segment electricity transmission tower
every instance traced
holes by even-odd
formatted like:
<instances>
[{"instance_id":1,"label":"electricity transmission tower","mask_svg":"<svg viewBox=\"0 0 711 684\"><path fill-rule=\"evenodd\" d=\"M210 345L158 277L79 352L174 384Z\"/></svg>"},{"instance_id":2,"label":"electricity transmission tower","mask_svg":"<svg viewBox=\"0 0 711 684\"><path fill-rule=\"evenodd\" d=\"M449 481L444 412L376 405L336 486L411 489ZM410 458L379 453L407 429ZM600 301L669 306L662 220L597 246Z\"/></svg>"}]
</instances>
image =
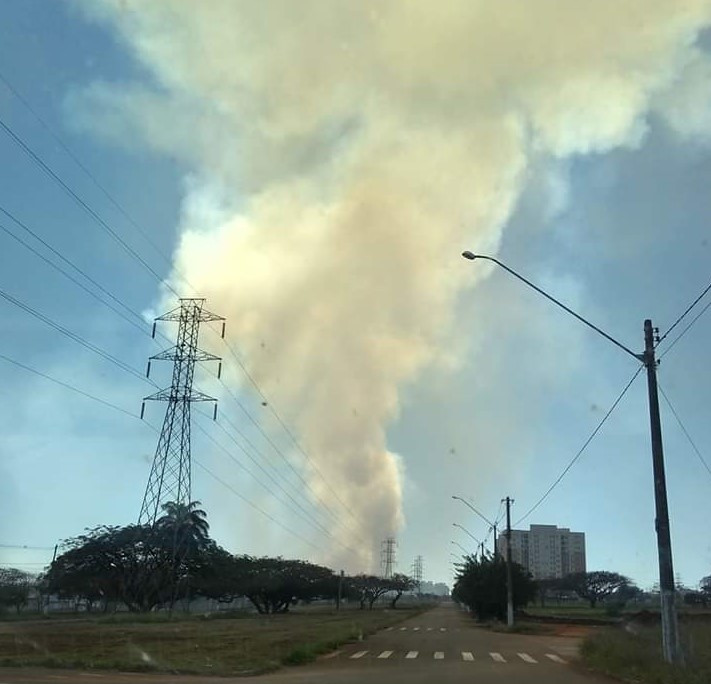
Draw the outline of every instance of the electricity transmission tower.
<instances>
[{"instance_id":1,"label":"electricity transmission tower","mask_svg":"<svg viewBox=\"0 0 711 684\"><path fill-rule=\"evenodd\" d=\"M225 331L225 319L204 309L204 299L190 298L181 298L177 308L155 319L156 321L170 321L179 322L176 345L149 358L146 375L150 376L151 360L173 360L172 386L144 398L140 416L143 418L146 400L168 401L167 407L139 516L139 524L153 525L160 514L161 506L168 502L185 505L189 504L191 499L190 410L191 402L216 402L216 399L193 389L193 380L196 362L205 361L218 361L218 379L221 371L221 358L198 349L199 326L203 322L222 321L222 337ZM154 321L153 334L155 338L156 325ZM217 403L212 418L216 417Z\"/></svg>"},{"instance_id":2,"label":"electricity transmission tower","mask_svg":"<svg viewBox=\"0 0 711 684\"><path fill-rule=\"evenodd\" d=\"M391 537L383 541L381 545L381 564L384 570L383 577L386 578L391 578L393 574L393 568L396 562L395 558L396 540Z\"/></svg>"},{"instance_id":3,"label":"electricity transmission tower","mask_svg":"<svg viewBox=\"0 0 711 684\"><path fill-rule=\"evenodd\" d=\"M421 585L423 578L423 557L419 554L414 560L412 567L412 578L416 584L417 590L418 595L421 594Z\"/></svg>"}]
</instances>

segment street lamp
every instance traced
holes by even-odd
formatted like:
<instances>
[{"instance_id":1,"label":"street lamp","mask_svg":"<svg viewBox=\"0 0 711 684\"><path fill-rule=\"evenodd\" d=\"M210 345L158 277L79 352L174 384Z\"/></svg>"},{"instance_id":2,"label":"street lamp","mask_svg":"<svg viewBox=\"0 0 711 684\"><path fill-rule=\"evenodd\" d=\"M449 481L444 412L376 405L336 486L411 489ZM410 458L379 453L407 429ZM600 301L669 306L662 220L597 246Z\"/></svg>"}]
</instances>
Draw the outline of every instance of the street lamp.
<instances>
[{"instance_id":1,"label":"street lamp","mask_svg":"<svg viewBox=\"0 0 711 684\"><path fill-rule=\"evenodd\" d=\"M450 543L456 546L463 551L466 556L470 556L470 551L467 550L467 549L457 542L452 540Z\"/></svg>"},{"instance_id":2,"label":"street lamp","mask_svg":"<svg viewBox=\"0 0 711 684\"><path fill-rule=\"evenodd\" d=\"M453 522L453 526L458 528L465 532L465 533L475 541L480 548L480 552L483 559L484 549L484 543L475 537L471 532L461 525Z\"/></svg>"},{"instance_id":3,"label":"street lamp","mask_svg":"<svg viewBox=\"0 0 711 684\"><path fill-rule=\"evenodd\" d=\"M636 353L494 257L464 251L461 256L469 260L481 259L491 261L596 332L645 366L647 373L650 425L654 480L656 517L655 524L657 536L660 582L663 654L666 661L670 663L682 663L682 657L679 642L672 554L663 450L656 372L655 343L658 330L653 328L651 319L644 320L644 330L645 350L641 353Z\"/></svg>"},{"instance_id":4,"label":"street lamp","mask_svg":"<svg viewBox=\"0 0 711 684\"><path fill-rule=\"evenodd\" d=\"M496 559L498 554L497 547L497 523L491 521L487 518L481 513L467 500L463 498L458 496L452 495L452 499L460 501L470 508L473 512L488 524L493 531L494 537L494 558Z\"/></svg>"}]
</instances>

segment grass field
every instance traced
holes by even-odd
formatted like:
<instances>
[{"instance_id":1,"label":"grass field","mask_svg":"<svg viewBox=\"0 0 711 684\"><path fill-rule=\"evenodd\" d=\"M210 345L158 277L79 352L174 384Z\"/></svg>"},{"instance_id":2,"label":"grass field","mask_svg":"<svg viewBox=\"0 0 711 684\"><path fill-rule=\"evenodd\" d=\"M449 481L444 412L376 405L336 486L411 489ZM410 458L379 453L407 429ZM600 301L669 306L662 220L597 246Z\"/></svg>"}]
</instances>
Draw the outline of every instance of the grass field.
<instances>
[{"instance_id":1,"label":"grass field","mask_svg":"<svg viewBox=\"0 0 711 684\"><path fill-rule=\"evenodd\" d=\"M687 663L685 668L673 668L662 662L660 626L633 626L629 629L617 628L606 628L590 636L583 644L581 654L585 665L594 670L614 676L624 681L639 684L709 684L711 680L711 620L688 620L680 624L683 647Z\"/></svg>"},{"instance_id":2,"label":"grass field","mask_svg":"<svg viewBox=\"0 0 711 684\"><path fill-rule=\"evenodd\" d=\"M307 662L320 654L422 612L422 608L400 608L396 610L361 611L352 609L341 611L323 610L272 616L237 615L213 617L183 616L170 619L164 616L106 616L86 618L9 621L0 623L0 665L38 665L58 667L96 668L228 675L262 672L287 664Z\"/></svg>"}]
</instances>

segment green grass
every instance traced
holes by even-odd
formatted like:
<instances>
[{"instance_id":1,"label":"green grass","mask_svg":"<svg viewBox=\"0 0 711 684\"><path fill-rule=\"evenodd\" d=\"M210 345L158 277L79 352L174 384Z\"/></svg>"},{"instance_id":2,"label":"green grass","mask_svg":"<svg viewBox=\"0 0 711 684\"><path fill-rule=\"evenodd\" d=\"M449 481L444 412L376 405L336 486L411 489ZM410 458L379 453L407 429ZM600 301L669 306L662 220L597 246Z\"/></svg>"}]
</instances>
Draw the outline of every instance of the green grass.
<instances>
[{"instance_id":1,"label":"green grass","mask_svg":"<svg viewBox=\"0 0 711 684\"><path fill-rule=\"evenodd\" d=\"M112 669L224 675L247 674L269 671L285 664L293 665L308 662L344 643L353 641L422 612L422 608L402 608L395 610L308 610L285 615L261 616L238 614L217 619L200 616L140 616L125 614L114 616L94 616L61 621L54 618L0 622L0 665Z\"/></svg>"},{"instance_id":2,"label":"green grass","mask_svg":"<svg viewBox=\"0 0 711 684\"><path fill-rule=\"evenodd\" d=\"M711 680L711 620L687 620L680 623L681 638L686 659L686 668L672 667L663 662L661 650L661 635L659 626L633 626L633 631L617 628L605 629L597 632L584 641L581 651L583 662L590 669L614 676L624 681L639 684L709 684Z\"/></svg>"}]
</instances>

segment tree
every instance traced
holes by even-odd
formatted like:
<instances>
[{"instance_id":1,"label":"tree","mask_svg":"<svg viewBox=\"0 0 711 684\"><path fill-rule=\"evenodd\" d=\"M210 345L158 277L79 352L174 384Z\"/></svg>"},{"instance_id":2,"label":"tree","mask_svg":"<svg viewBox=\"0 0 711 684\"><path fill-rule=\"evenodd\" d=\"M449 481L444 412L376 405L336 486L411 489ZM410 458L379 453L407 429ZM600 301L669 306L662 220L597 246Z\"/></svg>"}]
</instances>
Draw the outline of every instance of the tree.
<instances>
[{"instance_id":1,"label":"tree","mask_svg":"<svg viewBox=\"0 0 711 684\"><path fill-rule=\"evenodd\" d=\"M604 571L595 571L591 572L582 572L569 575L563 580L566 586L577 593L579 597L589 601L590 607L595 608L598 602L621 590L625 587L631 585L631 580L623 575L614 572Z\"/></svg>"},{"instance_id":2,"label":"tree","mask_svg":"<svg viewBox=\"0 0 711 684\"><path fill-rule=\"evenodd\" d=\"M66 550L52 563L44 579L47 592L85 600L89 610L96 601L102 601L105 608L112 602L122 602L132 611L149 611L161 604L172 603L175 599L190 595L198 578L208 570L210 553L217 547L210 541L186 557L176 559L172 535L166 534L163 527L131 525L126 527L102 526L87 530L85 534L65 541L63 546Z\"/></svg>"},{"instance_id":3,"label":"tree","mask_svg":"<svg viewBox=\"0 0 711 684\"><path fill-rule=\"evenodd\" d=\"M417 588L417 582L412 578L400 573L395 573L390 580L390 590L395 592L395 596L391 600L391 608L395 610L397 602L405 591L411 591Z\"/></svg>"},{"instance_id":4,"label":"tree","mask_svg":"<svg viewBox=\"0 0 711 684\"><path fill-rule=\"evenodd\" d=\"M182 504L175 502L166 502L162 507L165 514L156 521L156 528L166 534L168 538L172 538L177 554L184 554L196 549L203 549L209 542L209 525L206 519L207 513L203 510L198 508L200 501L193 501L187 504Z\"/></svg>"},{"instance_id":5,"label":"tree","mask_svg":"<svg viewBox=\"0 0 711 684\"><path fill-rule=\"evenodd\" d=\"M365 608L366 602L371 610L376 600L393 589L393 587L390 579L372 575L360 574L355 576L347 578L348 591L347 595L353 596L359 600L361 609Z\"/></svg>"},{"instance_id":6,"label":"tree","mask_svg":"<svg viewBox=\"0 0 711 684\"><path fill-rule=\"evenodd\" d=\"M699 587L701 592L708 598L706 599L711 599L711 574L701 579L699 583Z\"/></svg>"},{"instance_id":7,"label":"tree","mask_svg":"<svg viewBox=\"0 0 711 684\"><path fill-rule=\"evenodd\" d=\"M471 555L465 557L463 562L456 566L457 573L452 595L456 601L465 605L481 620L492 618L505 619L507 610L507 581L506 562L500 558L486 557L478 559ZM512 567L513 593L513 602L515 610L533 600L536 592L536 586L534 581L521 565L513 562Z\"/></svg>"},{"instance_id":8,"label":"tree","mask_svg":"<svg viewBox=\"0 0 711 684\"><path fill-rule=\"evenodd\" d=\"M14 607L18 613L27 604L34 579L31 574L21 570L13 568L0 568L0 606L5 607Z\"/></svg>"}]
</instances>

